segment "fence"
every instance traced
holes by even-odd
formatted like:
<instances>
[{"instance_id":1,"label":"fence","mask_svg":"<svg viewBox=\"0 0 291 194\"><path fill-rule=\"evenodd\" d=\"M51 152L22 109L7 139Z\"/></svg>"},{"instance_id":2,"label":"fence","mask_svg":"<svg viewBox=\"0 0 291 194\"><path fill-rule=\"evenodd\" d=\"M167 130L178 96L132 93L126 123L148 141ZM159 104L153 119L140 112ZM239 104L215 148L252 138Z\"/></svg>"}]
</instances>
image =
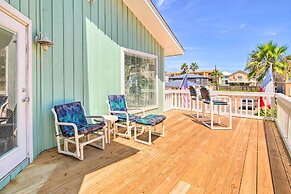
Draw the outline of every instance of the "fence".
<instances>
[{"instance_id":1,"label":"fence","mask_svg":"<svg viewBox=\"0 0 291 194\"><path fill-rule=\"evenodd\" d=\"M218 86L218 90L221 91L239 91L254 92L259 92L259 87L257 86Z\"/></svg>"}]
</instances>

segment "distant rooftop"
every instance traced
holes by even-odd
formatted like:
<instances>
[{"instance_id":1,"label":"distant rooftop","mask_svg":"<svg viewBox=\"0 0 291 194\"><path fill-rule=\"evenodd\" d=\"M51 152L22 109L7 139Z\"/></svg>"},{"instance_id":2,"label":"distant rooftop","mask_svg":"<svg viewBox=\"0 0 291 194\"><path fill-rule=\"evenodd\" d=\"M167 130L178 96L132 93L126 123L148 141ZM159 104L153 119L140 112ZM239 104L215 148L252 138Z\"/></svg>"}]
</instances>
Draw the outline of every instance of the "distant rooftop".
<instances>
[{"instance_id":1,"label":"distant rooftop","mask_svg":"<svg viewBox=\"0 0 291 194\"><path fill-rule=\"evenodd\" d=\"M208 77L203 76L195 74L187 74L188 79L203 78L208 79ZM183 74L181 75L170 77L170 79L183 79L184 78L186 74Z\"/></svg>"},{"instance_id":2,"label":"distant rooftop","mask_svg":"<svg viewBox=\"0 0 291 194\"><path fill-rule=\"evenodd\" d=\"M176 80L172 81L165 83L165 87L175 88L179 88L181 85L182 80ZM192 81L189 81L188 79L188 85L191 86L197 86L206 85L204 84L198 84Z\"/></svg>"}]
</instances>

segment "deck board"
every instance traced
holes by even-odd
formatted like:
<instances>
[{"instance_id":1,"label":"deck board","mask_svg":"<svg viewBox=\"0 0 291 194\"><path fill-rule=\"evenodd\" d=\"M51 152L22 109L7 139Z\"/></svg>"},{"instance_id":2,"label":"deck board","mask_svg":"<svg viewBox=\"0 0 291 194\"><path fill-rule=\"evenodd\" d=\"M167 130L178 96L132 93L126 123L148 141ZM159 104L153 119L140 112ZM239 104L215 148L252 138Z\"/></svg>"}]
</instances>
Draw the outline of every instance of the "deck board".
<instances>
[{"instance_id":1,"label":"deck board","mask_svg":"<svg viewBox=\"0 0 291 194\"><path fill-rule=\"evenodd\" d=\"M154 145L148 146L119 137L110 144L107 144L104 151L87 146L84 148L85 158L83 162L71 157L58 154L55 148L44 152L30 165L8 185L4 188L3 193L122 193L275 193L290 193L290 170L289 161L274 123L251 119L241 118L233 118L233 130L211 130L190 118L187 112L171 111L166 113L168 118L165 125L166 133L166 138L158 138L154 140Z\"/></svg>"},{"instance_id":2,"label":"deck board","mask_svg":"<svg viewBox=\"0 0 291 194\"><path fill-rule=\"evenodd\" d=\"M279 151L278 144L283 143L275 139L275 131L277 130L273 122L265 122L267 144L268 146L268 151L270 160L270 164L274 188L274 192L280 194L282 194L291 193L290 181L289 183L288 178L288 177L283 164L284 164L281 155Z\"/></svg>"}]
</instances>

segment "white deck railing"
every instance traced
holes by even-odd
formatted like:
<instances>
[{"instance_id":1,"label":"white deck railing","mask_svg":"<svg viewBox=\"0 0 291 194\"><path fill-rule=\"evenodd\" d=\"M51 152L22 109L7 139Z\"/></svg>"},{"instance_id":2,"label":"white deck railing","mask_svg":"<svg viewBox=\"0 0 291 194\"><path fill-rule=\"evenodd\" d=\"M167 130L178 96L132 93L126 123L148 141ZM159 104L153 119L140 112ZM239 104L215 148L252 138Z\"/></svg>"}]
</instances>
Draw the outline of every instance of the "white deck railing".
<instances>
[{"instance_id":1,"label":"white deck railing","mask_svg":"<svg viewBox=\"0 0 291 194\"><path fill-rule=\"evenodd\" d=\"M237 117L241 117L261 119L266 119L273 120L275 115L275 99L273 93L253 92L221 92L215 91L210 93L213 96L226 96L231 98L232 102L232 115ZM209 112L211 107L208 105L204 105L202 101L196 102L191 102L191 99L189 91L185 90L166 90L165 93L164 106L164 110L167 111L175 109L178 110L186 110L190 111L191 103L192 103L192 111L197 112L195 111L202 112L202 106L205 106L205 110ZM271 105L270 109L267 108L267 106L262 107L260 106L262 99L264 102L269 101ZM224 113L228 113L229 110L224 106L221 111Z\"/></svg>"},{"instance_id":2,"label":"white deck railing","mask_svg":"<svg viewBox=\"0 0 291 194\"><path fill-rule=\"evenodd\" d=\"M291 98L286 96L282 94L266 93L260 92L227 92L213 91L210 95L226 96L230 97L232 101L232 106L231 111L233 116L237 117L241 117L258 119L275 120L277 126L288 150L290 155L291 151ZM185 90L165 90L164 107L164 111L175 110L186 110L190 111L191 103L192 103L192 112L202 112L203 102L199 101L198 103L195 102L191 102L191 99L189 91ZM267 100L270 104L270 107L264 106L260 106L262 99L265 104ZM221 112L227 114L230 109L222 107ZM210 105L205 105L206 112L209 112L210 109ZM217 108L215 111L217 112Z\"/></svg>"},{"instance_id":3,"label":"white deck railing","mask_svg":"<svg viewBox=\"0 0 291 194\"><path fill-rule=\"evenodd\" d=\"M278 128L282 138L289 152L290 155L291 151L291 98L283 94L276 94L277 104L277 116L275 119L276 124Z\"/></svg>"}]
</instances>

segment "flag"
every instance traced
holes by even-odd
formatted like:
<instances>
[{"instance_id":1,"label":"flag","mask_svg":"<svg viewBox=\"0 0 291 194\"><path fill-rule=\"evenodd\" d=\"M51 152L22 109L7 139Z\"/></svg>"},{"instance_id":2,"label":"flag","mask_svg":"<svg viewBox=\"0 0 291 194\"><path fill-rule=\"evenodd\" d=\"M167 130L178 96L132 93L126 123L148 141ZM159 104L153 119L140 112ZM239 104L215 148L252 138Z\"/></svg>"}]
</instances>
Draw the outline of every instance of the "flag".
<instances>
[{"instance_id":1,"label":"flag","mask_svg":"<svg viewBox=\"0 0 291 194\"><path fill-rule=\"evenodd\" d=\"M179 88L180 90L184 90L188 89L189 85L188 82L188 77L186 73L183 79Z\"/></svg>"},{"instance_id":2,"label":"flag","mask_svg":"<svg viewBox=\"0 0 291 194\"><path fill-rule=\"evenodd\" d=\"M181 90L187 90L189 89L188 78L187 74L186 73L183 79L179 88ZM182 94L182 98L184 99L182 99L184 102L185 108L189 108L190 102L189 104L190 98L191 97L187 94Z\"/></svg>"},{"instance_id":3,"label":"flag","mask_svg":"<svg viewBox=\"0 0 291 194\"><path fill-rule=\"evenodd\" d=\"M272 64L267 71L265 77L264 77L261 85L262 89L264 92L273 93L274 91L274 85L272 71ZM263 104L266 105L268 107L272 106L271 105L271 97L267 97L266 100L267 101Z\"/></svg>"}]
</instances>

